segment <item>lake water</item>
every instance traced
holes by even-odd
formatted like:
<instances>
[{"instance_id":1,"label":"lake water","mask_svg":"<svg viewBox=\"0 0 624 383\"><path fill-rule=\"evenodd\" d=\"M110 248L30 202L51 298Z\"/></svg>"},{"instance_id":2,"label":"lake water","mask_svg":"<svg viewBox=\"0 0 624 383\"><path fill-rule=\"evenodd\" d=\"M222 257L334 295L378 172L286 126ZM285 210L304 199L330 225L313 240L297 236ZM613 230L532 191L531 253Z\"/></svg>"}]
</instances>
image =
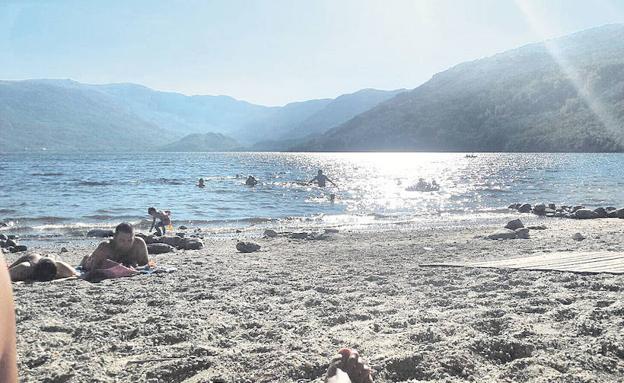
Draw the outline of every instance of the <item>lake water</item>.
<instances>
[{"instance_id":1,"label":"lake water","mask_svg":"<svg viewBox=\"0 0 624 383\"><path fill-rule=\"evenodd\" d=\"M492 217L507 212L506 207L513 202L548 203L594 206L624 206L624 154L478 154L476 158L466 158L465 153L204 153L42 154L1 154L0 220L10 224L5 230L55 232L98 226L111 226L123 220L145 226L147 206L171 210L175 225L188 223L216 227L241 227L265 222L278 223L315 222L325 225L355 224L360 225L394 222L426 222L430 219L451 220L461 217ZM323 189L303 184L313 177L320 168L339 185ZM406 191L421 178L434 179L442 186L439 192ZM252 174L261 182L254 188L244 186L244 176ZM202 189L195 186L199 177L206 179L206 187ZM330 201L329 194L336 194L335 202Z\"/></svg>"}]
</instances>

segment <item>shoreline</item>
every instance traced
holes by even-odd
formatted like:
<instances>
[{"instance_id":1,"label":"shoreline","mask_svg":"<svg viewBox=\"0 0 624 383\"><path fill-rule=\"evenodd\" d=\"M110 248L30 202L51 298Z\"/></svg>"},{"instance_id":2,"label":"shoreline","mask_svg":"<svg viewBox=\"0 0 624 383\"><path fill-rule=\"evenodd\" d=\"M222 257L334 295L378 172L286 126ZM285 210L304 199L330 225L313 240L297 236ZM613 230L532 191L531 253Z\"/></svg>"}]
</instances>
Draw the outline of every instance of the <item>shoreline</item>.
<instances>
[{"instance_id":1,"label":"shoreline","mask_svg":"<svg viewBox=\"0 0 624 383\"><path fill-rule=\"evenodd\" d=\"M263 247L257 253L243 254L235 250L236 239L205 236L203 249L150 256L160 265L178 268L175 273L110 280L94 284L82 280L13 285L16 304L20 378L26 382L50 381L103 382L124 381L155 382L252 381L321 381L332 355L343 346L357 348L377 371L375 382L422 380L457 382L470 381L616 381L624 379L624 299L624 275L580 275L571 273L458 268L428 268L418 266L425 262L498 259L551 251L624 251L623 220L559 220L534 218L547 226L547 230L531 231L530 239L488 240L481 237L506 223L472 228L430 228L365 232L340 231L323 240L296 240L283 237L252 240ZM74 262L93 249L99 239L71 243L62 260ZM587 239L575 242L571 235L581 231ZM15 254L5 254L10 261Z\"/></svg>"}]
</instances>

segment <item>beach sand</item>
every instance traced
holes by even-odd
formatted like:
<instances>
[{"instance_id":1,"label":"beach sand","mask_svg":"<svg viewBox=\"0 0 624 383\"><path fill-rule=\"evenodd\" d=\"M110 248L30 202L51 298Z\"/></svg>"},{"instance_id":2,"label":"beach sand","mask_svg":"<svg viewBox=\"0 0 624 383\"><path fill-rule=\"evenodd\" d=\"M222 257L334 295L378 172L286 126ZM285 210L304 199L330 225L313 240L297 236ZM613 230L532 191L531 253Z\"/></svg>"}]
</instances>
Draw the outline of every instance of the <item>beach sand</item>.
<instances>
[{"instance_id":1,"label":"beach sand","mask_svg":"<svg viewBox=\"0 0 624 383\"><path fill-rule=\"evenodd\" d=\"M262 246L262 251L244 255L235 251L236 239L206 237L204 249L151 256L162 266L178 267L175 273L110 280L95 284L80 280L14 285L17 316L19 367L22 382L259 382L322 381L330 359L340 347L356 347L376 371L375 381L516 382L615 382L624 380L624 275L580 275L571 273L485 269L418 267L425 262L497 259L550 251L624 251L623 219L584 220L530 219L548 226L544 231L531 230L531 239L499 241L482 239L495 227L416 229L405 227L379 232L350 232L345 229L325 240L253 239ZM61 258L74 264L93 249L97 241L85 240L62 244L69 249ZM58 252L61 244L52 244L38 252ZM579 242L571 237L578 231L588 238ZM10 261L16 254L6 254Z\"/></svg>"}]
</instances>

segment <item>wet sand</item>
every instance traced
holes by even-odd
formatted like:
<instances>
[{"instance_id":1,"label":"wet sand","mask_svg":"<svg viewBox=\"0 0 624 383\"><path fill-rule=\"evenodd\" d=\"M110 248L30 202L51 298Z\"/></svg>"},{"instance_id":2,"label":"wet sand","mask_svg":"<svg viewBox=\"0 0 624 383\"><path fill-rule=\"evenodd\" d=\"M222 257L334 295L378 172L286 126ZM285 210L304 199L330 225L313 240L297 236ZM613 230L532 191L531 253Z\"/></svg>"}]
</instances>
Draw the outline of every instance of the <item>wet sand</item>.
<instances>
[{"instance_id":1,"label":"wet sand","mask_svg":"<svg viewBox=\"0 0 624 383\"><path fill-rule=\"evenodd\" d=\"M538 220L549 228L542 231L532 230L530 240L491 241L480 237L496 228L400 229L376 233L341 231L324 240L254 239L263 247L259 253L239 254L232 239L206 237L204 249L151 256L161 265L179 268L175 273L111 280L93 284L80 280L14 285L17 315L19 365L22 382L260 382L321 381L332 356L341 346L356 347L376 370L376 381L513 382L615 382L624 380L624 275L578 275L573 273L456 268L425 268L418 265L427 262L495 259L549 251L624 251L624 219L586 220ZM72 241L62 259L74 264L92 250L96 241ZM578 231L588 238L579 242L571 237ZM38 252L58 252L60 244ZM6 254L10 261L16 254Z\"/></svg>"}]
</instances>

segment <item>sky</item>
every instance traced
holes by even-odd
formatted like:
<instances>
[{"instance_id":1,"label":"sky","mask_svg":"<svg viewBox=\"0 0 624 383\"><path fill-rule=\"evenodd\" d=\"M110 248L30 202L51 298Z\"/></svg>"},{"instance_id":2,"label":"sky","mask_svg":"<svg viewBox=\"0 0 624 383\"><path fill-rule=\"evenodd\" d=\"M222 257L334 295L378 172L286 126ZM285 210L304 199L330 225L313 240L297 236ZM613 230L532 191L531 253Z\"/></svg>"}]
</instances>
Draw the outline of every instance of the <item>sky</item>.
<instances>
[{"instance_id":1,"label":"sky","mask_svg":"<svg viewBox=\"0 0 624 383\"><path fill-rule=\"evenodd\" d=\"M484 57L523 45L610 23L624 23L624 1L616 0L321 0L124 0L0 0L0 79L67 78L86 83L133 82L156 89L189 94L227 95L261 105L283 105L289 102L331 97L365 88L390 89L415 88L437 73L462 62Z\"/></svg>"}]
</instances>

